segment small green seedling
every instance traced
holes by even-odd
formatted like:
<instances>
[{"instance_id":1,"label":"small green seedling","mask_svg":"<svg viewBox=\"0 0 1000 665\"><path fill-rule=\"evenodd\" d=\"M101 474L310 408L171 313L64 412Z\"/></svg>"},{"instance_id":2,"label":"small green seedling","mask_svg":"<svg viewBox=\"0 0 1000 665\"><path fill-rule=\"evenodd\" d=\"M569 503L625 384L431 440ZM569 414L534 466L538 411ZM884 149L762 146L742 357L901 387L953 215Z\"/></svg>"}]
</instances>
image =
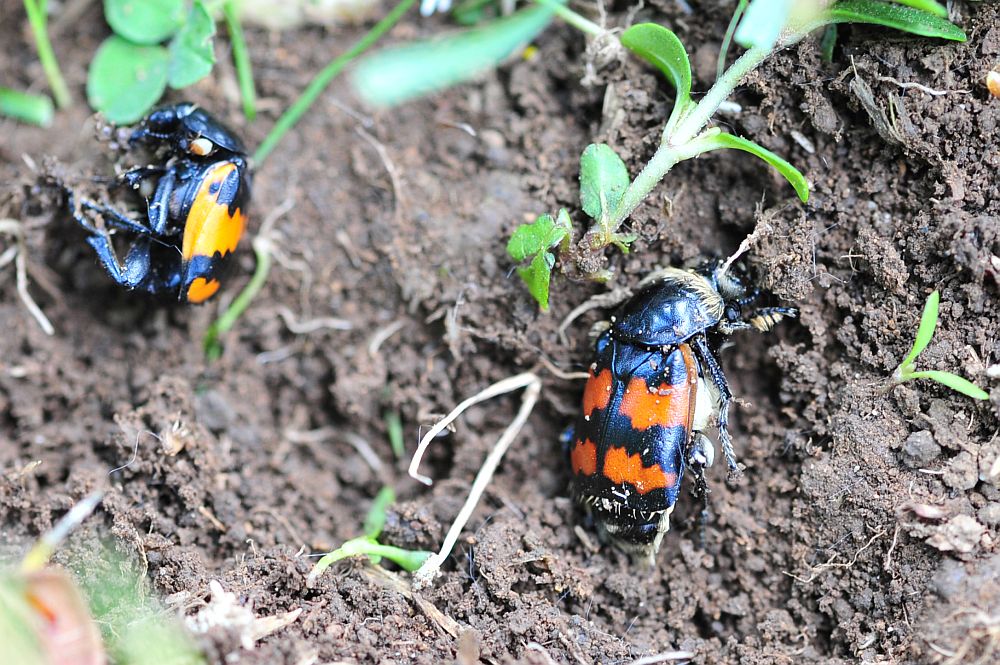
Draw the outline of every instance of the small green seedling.
<instances>
[{"instance_id":1,"label":"small green seedling","mask_svg":"<svg viewBox=\"0 0 1000 665\"><path fill-rule=\"evenodd\" d=\"M104 0L105 16L114 33L101 44L90 65L87 84L87 96L92 107L101 112L112 122L124 125L139 120L156 104L168 86L177 89L189 86L208 75L215 63L214 47L215 23L202 0L188 4L185 0Z\"/></svg>"},{"instance_id":2,"label":"small green seedling","mask_svg":"<svg viewBox=\"0 0 1000 665\"><path fill-rule=\"evenodd\" d=\"M736 149L752 154L772 167L791 184L801 202L809 200L809 183L803 174L781 157L750 140L709 126L716 112L742 81L772 53L796 43L818 28L846 22L879 24L916 34L960 41L966 40L962 30L937 15L939 8L919 9L870 0L842 0L827 7L784 0L755 0L739 4L719 61L724 63L730 37L747 49L718 79L698 102L691 97L692 77L688 54L680 39L669 28L649 23L633 25L621 34L620 43L635 55L658 69L675 90L674 106L662 130L660 146L633 180L611 146L592 144L583 151L580 168L581 208L593 223L578 242L573 243L569 237L559 257L562 271L596 280L606 280L611 276L605 265L604 251L610 244L625 250L635 236L618 230L676 163L720 149ZM519 270L519 274L543 310L548 306L550 280L555 261L533 262L534 270ZM508 250L515 263L525 259Z\"/></svg>"},{"instance_id":3,"label":"small green seedling","mask_svg":"<svg viewBox=\"0 0 1000 665\"><path fill-rule=\"evenodd\" d=\"M736 149L750 153L773 167L790 183L803 203L809 195L807 178L784 159L750 140L709 127L712 117L740 83L772 53L798 42L813 31L845 22L881 25L915 34L959 41L967 39L961 29L947 21L945 8L932 0L899 0L900 5L876 0L805 1L779 0L741 0L724 41L719 78L698 102L691 96L692 78L688 55L678 36L665 27L649 23L634 25L621 33L618 44L660 70L675 90L674 106L664 126L659 148L633 180L611 145L593 144L584 149L580 163L581 207L593 223L579 239L574 238L570 211L541 215L517 228L508 246L508 254L516 263L526 263L517 272L543 310L548 307L551 273L557 267L569 276L609 280L604 251L610 245L626 251L635 235L618 229L675 164L713 150ZM387 107L475 78L486 70L497 67L533 39L557 17L592 37L614 44L616 31L609 31L569 9L562 0L533 0L537 6L523 8L507 17L483 21L499 3L495 0L466 0L457 4L452 15L461 23L479 22L474 27L437 38L395 47L374 54L359 63L352 78L359 95L370 104ZM727 70L722 71L728 46L732 39L747 49Z\"/></svg>"},{"instance_id":4,"label":"small green seedling","mask_svg":"<svg viewBox=\"0 0 1000 665\"><path fill-rule=\"evenodd\" d=\"M392 487L383 487L374 500L364 523L364 535L347 541L337 549L323 556L314 566L307 579L307 584L311 586L320 575L332 564L343 559L356 556L367 556L373 565L378 565L383 557L388 559L409 572L415 572L431 556L431 552L416 550L408 550L381 544L377 540L385 524L387 508L396 500Z\"/></svg>"},{"instance_id":5,"label":"small green seedling","mask_svg":"<svg viewBox=\"0 0 1000 665\"><path fill-rule=\"evenodd\" d=\"M572 231L572 223L566 210L562 208L555 219L546 214L539 216L534 222L520 226L508 242L507 252L516 261L521 262L530 259L530 263L517 269L519 275L527 285L543 310L548 309L549 278L556 257L550 250L554 248L567 249Z\"/></svg>"},{"instance_id":6,"label":"small green seedling","mask_svg":"<svg viewBox=\"0 0 1000 665\"><path fill-rule=\"evenodd\" d=\"M894 384L899 384L912 379L930 379L969 397L979 400L986 400L990 397L985 391L966 379L948 372L932 370L928 371L914 371L914 363L918 356L929 344L933 336L938 320L939 293L936 289L929 297L926 302L913 346L908 354L894 372L891 379Z\"/></svg>"}]
</instances>

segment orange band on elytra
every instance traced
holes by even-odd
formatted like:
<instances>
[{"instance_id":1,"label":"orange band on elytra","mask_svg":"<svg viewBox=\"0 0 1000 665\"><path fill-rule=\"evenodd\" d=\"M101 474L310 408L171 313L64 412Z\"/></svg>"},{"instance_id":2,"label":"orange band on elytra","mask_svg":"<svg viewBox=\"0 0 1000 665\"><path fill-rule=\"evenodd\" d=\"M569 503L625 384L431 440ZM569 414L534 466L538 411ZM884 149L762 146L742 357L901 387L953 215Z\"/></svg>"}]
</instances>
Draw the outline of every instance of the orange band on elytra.
<instances>
[{"instance_id":1,"label":"orange band on elytra","mask_svg":"<svg viewBox=\"0 0 1000 665\"><path fill-rule=\"evenodd\" d=\"M625 448L611 447L606 454L602 471L604 476L614 484L627 483L633 485L640 494L645 494L655 489L673 486L677 481L677 474L670 472L665 472L658 463L648 467L643 465L640 454L629 455Z\"/></svg>"}]
</instances>

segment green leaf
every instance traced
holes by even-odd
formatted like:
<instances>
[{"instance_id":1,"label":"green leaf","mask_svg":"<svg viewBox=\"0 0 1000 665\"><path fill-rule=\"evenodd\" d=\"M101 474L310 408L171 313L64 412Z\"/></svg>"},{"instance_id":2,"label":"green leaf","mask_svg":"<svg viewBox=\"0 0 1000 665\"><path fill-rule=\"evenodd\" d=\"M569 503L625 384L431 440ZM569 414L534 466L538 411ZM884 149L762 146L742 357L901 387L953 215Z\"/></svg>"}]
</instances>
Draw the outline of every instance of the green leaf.
<instances>
[{"instance_id":1,"label":"green leaf","mask_svg":"<svg viewBox=\"0 0 1000 665\"><path fill-rule=\"evenodd\" d=\"M739 24L750 0L739 0L737 6L725 32L717 61L716 79L721 78L725 70L725 66L727 57L735 31Z\"/></svg>"},{"instance_id":2,"label":"green leaf","mask_svg":"<svg viewBox=\"0 0 1000 665\"><path fill-rule=\"evenodd\" d=\"M933 371L922 371L909 373L904 375L905 379L916 379L923 378L933 380L957 392L978 400L989 400L989 394L971 382L964 378L948 372L932 370Z\"/></svg>"},{"instance_id":3,"label":"green leaf","mask_svg":"<svg viewBox=\"0 0 1000 665\"><path fill-rule=\"evenodd\" d=\"M683 45L675 33L660 25L651 23L644 23L631 26L621 36L620 40L623 45L638 56L659 69L675 89L677 93L675 108L684 108L691 103L690 91L692 78L689 58Z\"/></svg>"},{"instance_id":4,"label":"green leaf","mask_svg":"<svg viewBox=\"0 0 1000 665\"><path fill-rule=\"evenodd\" d=\"M948 13L947 8L934 0L894 0L896 3L909 6L913 8L934 14L943 18L948 18Z\"/></svg>"},{"instance_id":5,"label":"green leaf","mask_svg":"<svg viewBox=\"0 0 1000 665\"><path fill-rule=\"evenodd\" d=\"M150 45L160 43L175 33L185 21L185 0L105 0L104 4L106 19L116 34L138 44Z\"/></svg>"},{"instance_id":6,"label":"green leaf","mask_svg":"<svg viewBox=\"0 0 1000 665\"><path fill-rule=\"evenodd\" d=\"M929 344L934 334L939 315L939 304L940 296L939 291L935 290L930 295L925 304L914 343L910 351L900 366L904 371L913 364L915 360Z\"/></svg>"},{"instance_id":7,"label":"green leaf","mask_svg":"<svg viewBox=\"0 0 1000 665\"><path fill-rule=\"evenodd\" d=\"M582 206L587 215L598 221L605 220L616 210L630 182L628 171L624 163L611 147L605 144L591 144L583 151L580 162L580 194Z\"/></svg>"},{"instance_id":8,"label":"green leaf","mask_svg":"<svg viewBox=\"0 0 1000 665\"><path fill-rule=\"evenodd\" d=\"M51 125L54 114L53 101L48 96L30 94L4 87L0 87L0 114L43 127L47 127Z\"/></svg>"},{"instance_id":9,"label":"green leaf","mask_svg":"<svg viewBox=\"0 0 1000 665\"><path fill-rule=\"evenodd\" d=\"M752 0L746 10L743 18L734 35L734 40L745 48L751 48L772 49L779 38L789 18L793 3L789 0Z\"/></svg>"},{"instance_id":10,"label":"green leaf","mask_svg":"<svg viewBox=\"0 0 1000 665\"><path fill-rule=\"evenodd\" d=\"M555 246L568 236L571 230L571 223L568 215L563 208L556 221L548 214L539 215L535 221L529 224L523 224L517 228L507 244L507 254L515 261L522 261L540 252Z\"/></svg>"},{"instance_id":11,"label":"green leaf","mask_svg":"<svg viewBox=\"0 0 1000 665\"><path fill-rule=\"evenodd\" d=\"M546 250L538 253L527 267L519 267L516 272L526 284L530 293L539 304L540 308L544 311L548 310L549 302L549 290L551 273L555 260L554 255Z\"/></svg>"},{"instance_id":12,"label":"green leaf","mask_svg":"<svg viewBox=\"0 0 1000 665\"><path fill-rule=\"evenodd\" d=\"M89 102L93 108L101 112L113 123L126 124L139 120L159 99L167 86L169 54L165 48L158 46L137 46L116 35L106 39L97 52L90 65L87 84L87 93Z\"/></svg>"},{"instance_id":13,"label":"green leaf","mask_svg":"<svg viewBox=\"0 0 1000 665\"><path fill-rule=\"evenodd\" d=\"M827 11L828 17L825 23L859 23L880 25L922 36L933 37L962 42L966 41L966 36L963 30L945 19L921 10L874 0L843 0L831 6Z\"/></svg>"},{"instance_id":14,"label":"green leaf","mask_svg":"<svg viewBox=\"0 0 1000 665\"><path fill-rule=\"evenodd\" d=\"M404 46L383 50L359 61L352 77L353 84L364 101L376 106L393 106L449 87L471 79L498 66L519 47L529 42L551 22L554 13L548 8L535 6L518 11L508 17L491 22L484 26L456 32L438 39L416 42Z\"/></svg>"},{"instance_id":15,"label":"green leaf","mask_svg":"<svg viewBox=\"0 0 1000 665\"><path fill-rule=\"evenodd\" d=\"M365 520L363 530L365 536L372 539L376 539L379 535L384 527L387 511L389 507L395 500L395 495L393 489L388 486L384 486L379 492L373 501Z\"/></svg>"},{"instance_id":16,"label":"green leaf","mask_svg":"<svg viewBox=\"0 0 1000 665\"><path fill-rule=\"evenodd\" d=\"M837 25L827 25L821 37L820 44L821 55L824 62L830 63L833 61L834 51L837 42L838 34Z\"/></svg>"},{"instance_id":17,"label":"green leaf","mask_svg":"<svg viewBox=\"0 0 1000 665\"><path fill-rule=\"evenodd\" d=\"M345 542L341 547L321 558L314 566L308 577L313 580L320 575L333 563L354 556L365 555L373 559L384 557L389 559L409 572L417 570L430 556L431 552L404 550L393 546L383 545L368 537L358 537Z\"/></svg>"},{"instance_id":18,"label":"green leaf","mask_svg":"<svg viewBox=\"0 0 1000 665\"><path fill-rule=\"evenodd\" d=\"M216 32L215 23L202 2L197 0L192 7L185 24L174 36L169 45L170 59L168 70L170 87L177 89L185 87L194 83L208 75L215 63L214 44L213 38Z\"/></svg>"},{"instance_id":19,"label":"green leaf","mask_svg":"<svg viewBox=\"0 0 1000 665\"><path fill-rule=\"evenodd\" d=\"M697 154L711 150L726 148L742 150L760 158L776 169L793 187L802 202L808 201L809 195L809 184L804 175L788 162L769 150L750 140L727 133L719 133L705 136L693 142Z\"/></svg>"}]
</instances>

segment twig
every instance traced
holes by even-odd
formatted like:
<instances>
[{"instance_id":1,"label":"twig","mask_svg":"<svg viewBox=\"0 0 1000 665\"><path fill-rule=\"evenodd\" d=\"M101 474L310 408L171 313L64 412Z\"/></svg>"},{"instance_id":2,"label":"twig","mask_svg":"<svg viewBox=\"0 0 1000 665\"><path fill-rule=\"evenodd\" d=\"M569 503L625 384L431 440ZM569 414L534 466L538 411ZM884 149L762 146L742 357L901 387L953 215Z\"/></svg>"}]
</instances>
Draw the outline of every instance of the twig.
<instances>
[{"instance_id":1,"label":"twig","mask_svg":"<svg viewBox=\"0 0 1000 665\"><path fill-rule=\"evenodd\" d=\"M284 322L289 331L295 334L307 334L325 329L346 330L351 330L353 326L350 321L343 319L332 317L320 317L304 321L298 321L293 313L286 307L283 306L278 309L278 313Z\"/></svg>"},{"instance_id":2,"label":"twig","mask_svg":"<svg viewBox=\"0 0 1000 665\"><path fill-rule=\"evenodd\" d=\"M0 267L11 260L12 255L15 264L16 282L16 290L25 307L45 333L50 336L54 335L54 328L50 322L32 298L28 291L27 268L27 247L22 223L16 220L7 218L0 220L0 233L4 233L14 236L17 247L8 249L0 258ZM14 254L10 252L14 248Z\"/></svg>"},{"instance_id":3,"label":"twig","mask_svg":"<svg viewBox=\"0 0 1000 665\"><path fill-rule=\"evenodd\" d=\"M690 651L670 651L643 657L633 661L630 665L651 665L658 663L670 661L694 659L695 653Z\"/></svg>"},{"instance_id":4,"label":"twig","mask_svg":"<svg viewBox=\"0 0 1000 665\"><path fill-rule=\"evenodd\" d=\"M367 348L368 355L374 358L382 344L403 328L408 323L408 319L398 319L378 330L372 335Z\"/></svg>"},{"instance_id":5,"label":"twig","mask_svg":"<svg viewBox=\"0 0 1000 665\"><path fill-rule=\"evenodd\" d=\"M530 372L503 379L463 402L429 430L420 443L409 468L411 476L429 485L431 479L415 473L422 455L431 440L459 415L474 404L521 388L525 389L519 411L500 437L480 468L465 502L450 528L438 553L431 555L414 575L414 588L430 584L453 549L461 532L471 516L481 496L510 444L517 436L537 402L542 385L538 376Z\"/></svg>"},{"instance_id":6,"label":"twig","mask_svg":"<svg viewBox=\"0 0 1000 665\"><path fill-rule=\"evenodd\" d=\"M406 205L406 201L403 192L402 184L395 166L391 159L385 146L372 135L361 127L356 127L356 131L359 135L363 139L371 145L378 155L390 178L395 200L395 204L394 217L396 221L401 223L402 216Z\"/></svg>"},{"instance_id":7,"label":"twig","mask_svg":"<svg viewBox=\"0 0 1000 665\"><path fill-rule=\"evenodd\" d=\"M870 548L875 541L887 533L887 529L882 529L871 537L869 541L857 551L849 562L841 563L833 563L839 553L834 553L826 562L818 565L811 568L811 574L808 579L804 579L787 571L782 571L782 573L804 584L812 583L819 575L827 570L835 568L849 568L855 565L860 555L865 551Z\"/></svg>"},{"instance_id":8,"label":"twig","mask_svg":"<svg viewBox=\"0 0 1000 665\"><path fill-rule=\"evenodd\" d=\"M876 79L880 81L892 83L904 89L908 89L913 88L932 96L941 96L949 94L967 94L971 92L970 90L940 90L931 88L915 82L902 82L892 77L884 76L877 76Z\"/></svg>"}]
</instances>

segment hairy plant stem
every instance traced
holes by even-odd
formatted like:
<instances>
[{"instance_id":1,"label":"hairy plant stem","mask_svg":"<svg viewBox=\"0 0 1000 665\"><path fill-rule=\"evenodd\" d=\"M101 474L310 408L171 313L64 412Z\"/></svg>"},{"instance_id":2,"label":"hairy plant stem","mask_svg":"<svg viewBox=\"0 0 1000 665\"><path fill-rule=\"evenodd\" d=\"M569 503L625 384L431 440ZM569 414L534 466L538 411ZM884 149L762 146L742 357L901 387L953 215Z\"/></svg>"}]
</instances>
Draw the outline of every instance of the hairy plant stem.
<instances>
[{"instance_id":1,"label":"hairy plant stem","mask_svg":"<svg viewBox=\"0 0 1000 665\"><path fill-rule=\"evenodd\" d=\"M735 61L691 111L684 115L674 124L669 134L662 137L660 145L650 160L628 187L611 219L606 233L613 234L621 224L650 193L676 163L700 153L692 144L701 133L721 105L750 72L771 54L774 50L751 48Z\"/></svg>"}]
</instances>

